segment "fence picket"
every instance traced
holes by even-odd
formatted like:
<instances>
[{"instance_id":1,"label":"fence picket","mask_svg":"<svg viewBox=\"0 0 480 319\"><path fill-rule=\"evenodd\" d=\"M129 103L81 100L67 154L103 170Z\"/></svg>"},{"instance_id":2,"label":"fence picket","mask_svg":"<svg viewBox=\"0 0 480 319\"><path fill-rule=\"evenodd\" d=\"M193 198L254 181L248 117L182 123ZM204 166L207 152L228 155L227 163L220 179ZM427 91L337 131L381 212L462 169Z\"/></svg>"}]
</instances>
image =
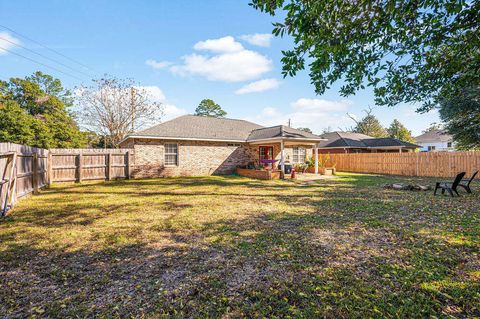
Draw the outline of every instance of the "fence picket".
<instances>
[{"instance_id":1,"label":"fence picket","mask_svg":"<svg viewBox=\"0 0 480 319\"><path fill-rule=\"evenodd\" d=\"M111 179L122 178L128 178L130 173L130 167L135 165L131 158L127 158L129 151L132 155L134 150L128 149L53 149L49 150L11 143L0 143L0 154L11 153L16 153L16 168L14 172L15 179L15 183L13 191L14 195L12 205L19 198L31 193L53 182L57 182L89 180L103 180L108 179L105 172L107 163L105 161L106 154L112 158L111 169ZM8 163L7 158L3 157L0 160L0 179ZM5 194L5 190L6 184L3 185L0 193ZM2 205L4 199L0 198L0 205ZM78 162L77 157L82 157Z\"/></svg>"},{"instance_id":2,"label":"fence picket","mask_svg":"<svg viewBox=\"0 0 480 319\"><path fill-rule=\"evenodd\" d=\"M411 176L438 177L452 177L458 173L465 171L469 177L475 171L480 169L480 152L471 151L467 152L436 152L414 153L367 153L345 154L330 154L330 160L327 165L334 166L340 171L362 173L370 173L396 175Z\"/></svg>"}]
</instances>

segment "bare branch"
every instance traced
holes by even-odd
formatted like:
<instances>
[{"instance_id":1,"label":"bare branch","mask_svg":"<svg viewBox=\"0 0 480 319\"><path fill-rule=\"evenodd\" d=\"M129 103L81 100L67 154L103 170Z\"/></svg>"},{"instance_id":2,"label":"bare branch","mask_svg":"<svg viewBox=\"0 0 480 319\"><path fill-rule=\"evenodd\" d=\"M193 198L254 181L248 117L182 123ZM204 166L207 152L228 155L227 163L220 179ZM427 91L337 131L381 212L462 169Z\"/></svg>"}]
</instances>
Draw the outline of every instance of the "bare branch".
<instances>
[{"instance_id":1,"label":"bare branch","mask_svg":"<svg viewBox=\"0 0 480 319\"><path fill-rule=\"evenodd\" d=\"M163 114L163 107L161 103L157 101L153 101L152 98L146 90L129 79L124 80L111 77L106 77L98 80L94 80L94 85L87 87L83 86L77 89L78 95L77 99L81 107L81 116L85 125L91 130L101 135L108 136L114 145L117 145L125 136L144 125L146 121L159 120Z\"/></svg>"}]
</instances>

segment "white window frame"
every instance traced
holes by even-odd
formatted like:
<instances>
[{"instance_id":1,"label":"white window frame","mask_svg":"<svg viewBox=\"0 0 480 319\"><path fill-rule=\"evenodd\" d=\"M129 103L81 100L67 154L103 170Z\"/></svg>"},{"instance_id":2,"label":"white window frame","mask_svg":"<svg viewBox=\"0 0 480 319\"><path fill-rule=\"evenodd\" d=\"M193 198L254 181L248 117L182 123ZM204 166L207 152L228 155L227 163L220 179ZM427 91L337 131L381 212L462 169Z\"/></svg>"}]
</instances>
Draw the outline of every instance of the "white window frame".
<instances>
[{"instance_id":1,"label":"white window frame","mask_svg":"<svg viewBox=\"0 0 480 319\"><path fill-rule=\"evenodd\" d=\"M171 167L175 167L179 165L179 147L178 143L165 143L164 146L164 166ZM167 155L175 155L175 164L167 164ZM167 153L167 145L175 145L176 151L176 153Z\"/></svg>"},{"instance_id":2,"label":"white window frame","mask_svg":"<svg viewBox=\"0 0 480 319\"><path fill-rule=\"evenodd\" d=\"M306 155L306 148L302 147L293 147L293 149L292 162L295 164L303 164L305 163ZM300 158L303 154L303 158L301 160Z\"/></svg>"}]
</instances>

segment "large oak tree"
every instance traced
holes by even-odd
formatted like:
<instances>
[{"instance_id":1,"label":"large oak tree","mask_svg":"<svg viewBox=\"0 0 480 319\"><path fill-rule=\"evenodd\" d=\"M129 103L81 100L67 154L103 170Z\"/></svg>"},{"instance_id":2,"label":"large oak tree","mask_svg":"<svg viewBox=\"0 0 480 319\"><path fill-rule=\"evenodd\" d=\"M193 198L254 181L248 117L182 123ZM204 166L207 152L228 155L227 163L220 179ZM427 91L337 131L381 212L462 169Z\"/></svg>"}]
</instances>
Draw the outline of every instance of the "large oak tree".
<instances>
[{"instance_id":1,"label":"large oak tree","mask_svg":"<svg viewBox=\"0 0 480 319\"><path fill-rule=\"evenodd\" d=\"M70 110L72 100L70 92L64 88L59 80L41 72L37 72L25 78L12 78L8 81L0 81L0 142L10 142L45 148L71 148L82 147L86 145L86 135L80 131L73 114Z\"/></svg>"},{"instance_id":2,"label":"large oak tree","mask_svg":"<svg viewBox=\"0 0 480 319\"><path fill-rule=\"evenodd\" d=\"M425 111L437 106L440 98L451 98L459 95L462 89L480 84L480 1L442 0L356 0L352 1L338 0L252 0L251 5L255 8L280 17L280 21L274 23L273 33L278 36L289 35L294 39L293 48L283 51L283 75L293 76L308 65L311 81L315 87L315 92L322 95L335 81L344 80L340 90L343 96L351 95L366 85L373 86L377 104L392 106L402 102L419 102L423 105L420 110Z\"/></svg>"}]
</instances>

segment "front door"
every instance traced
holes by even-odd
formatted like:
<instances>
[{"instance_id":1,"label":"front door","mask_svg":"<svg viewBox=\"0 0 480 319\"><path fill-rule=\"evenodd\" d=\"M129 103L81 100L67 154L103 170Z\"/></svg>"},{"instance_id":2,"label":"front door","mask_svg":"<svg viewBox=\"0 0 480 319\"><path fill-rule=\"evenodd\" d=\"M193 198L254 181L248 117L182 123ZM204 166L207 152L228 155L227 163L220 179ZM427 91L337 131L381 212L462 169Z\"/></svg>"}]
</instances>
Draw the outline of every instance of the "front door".
<instances>
[{"instance_id":1,"label":"front door","mask_svg":"<svg viewBox=\"0 0 480 319\"><path fill-rule=\"evenodd\" d=\"M260 146L259 149L259 160L273 160L273 146ZM267 166L271 167L274 165L270 164L264 164Z\"/></svg>"}]
</instances>

